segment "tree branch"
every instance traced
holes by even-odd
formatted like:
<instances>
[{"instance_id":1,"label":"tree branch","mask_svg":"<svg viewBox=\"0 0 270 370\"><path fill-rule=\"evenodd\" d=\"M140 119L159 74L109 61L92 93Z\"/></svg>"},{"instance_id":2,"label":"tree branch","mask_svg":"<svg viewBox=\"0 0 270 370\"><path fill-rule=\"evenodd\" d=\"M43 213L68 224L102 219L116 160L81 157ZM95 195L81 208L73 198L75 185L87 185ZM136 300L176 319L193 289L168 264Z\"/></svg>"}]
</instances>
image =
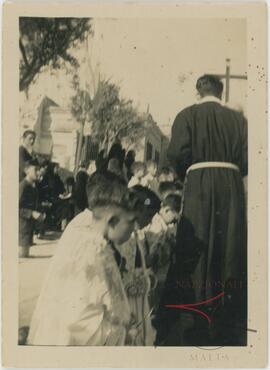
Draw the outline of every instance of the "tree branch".
<instances>
[{"instance_id":1,"label":"tree branch","mask_svg":"<svg viewBox=\"0 0 270 370\"><path fill-rule=\"evenodd\" d=\"M19 44L20 50L22 54L23 59L27 69L29 68L29 64L27 59L25 49L22 42L21 37L19 40Z\"/></svg>"}]
</instances>

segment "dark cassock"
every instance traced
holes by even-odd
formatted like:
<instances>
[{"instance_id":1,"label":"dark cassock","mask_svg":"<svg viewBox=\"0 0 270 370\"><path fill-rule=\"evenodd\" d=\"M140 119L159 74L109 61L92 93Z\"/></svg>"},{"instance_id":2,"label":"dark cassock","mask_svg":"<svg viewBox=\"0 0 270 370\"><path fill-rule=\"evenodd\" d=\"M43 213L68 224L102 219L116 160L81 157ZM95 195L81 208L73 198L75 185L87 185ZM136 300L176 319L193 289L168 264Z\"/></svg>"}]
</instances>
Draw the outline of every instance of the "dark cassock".
<instances>
[{"instance_id":1,"label":"dark cassock","mask_svg":"<svg viewBox=\"0 0 270 370\"><path fill-rule=\"evenodd\" d=\"M88 175L86 171L84 170L79 170L76 177L75 188L75 200L76 214L77 214L85 210L88 206L88 202L86 190L87 183L88 179Z\"/></svg>"},{"instance_id":2,"label":"dark cassock","mask_svg":"<svg viewBox=\"0 0 270 370\"><path fill-rule=\"evenodd\" d=\"M247 233L245 199L242 177L247 175L248 162L247 143L247 122L242 114L222 105L221 101L213 96L206 96L199 104L195 104L183 110L176 116L172 129L171 141L168 150L168 157L184 183L183 205L182 214L178 227L174 262L171 266L167 280L167 288L162 299L161 313L167 322L165 334L160 332L159 344L170 345L246 345L247 307ZM209 320L198 312L169 308L165 308L166 304L200 303L208 300L210 301L194 307L208 314ZM224 296L211 300L223 292ZM182 313L182 322L178 320ZM171 329L173 334L167 336Z\"/></svg>"},{"instance_id":3,"label":"dark cassock","mask_svg":"<svg viewBox=\"0 0 270 370\"><path fill-rule=\"evenodd\" d=\"M19 181L22 181L25 176L24 170L27 163L36 159L34 154L29 152L22 144L19 148Z\"/></svg>"}]
</instances>

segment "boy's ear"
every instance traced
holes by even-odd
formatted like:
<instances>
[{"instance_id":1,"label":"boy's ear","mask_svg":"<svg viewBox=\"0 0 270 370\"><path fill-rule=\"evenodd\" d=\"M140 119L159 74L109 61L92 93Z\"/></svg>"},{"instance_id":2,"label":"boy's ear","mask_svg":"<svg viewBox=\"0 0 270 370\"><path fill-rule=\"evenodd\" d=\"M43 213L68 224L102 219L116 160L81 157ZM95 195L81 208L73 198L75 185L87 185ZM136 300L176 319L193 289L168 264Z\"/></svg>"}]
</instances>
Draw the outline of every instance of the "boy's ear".
<instances>
[{"instance_id":1,"label":"boy's ear","mask_svg":"<svg viewBox=\"0 0 270 370\"><path fill-rule=\"evenodd\" d=\"M120 220L119 216L113 215L113 217L112 215L108 221L108 225L114 228L119 222Z\"/></svg>"}]
</instances>

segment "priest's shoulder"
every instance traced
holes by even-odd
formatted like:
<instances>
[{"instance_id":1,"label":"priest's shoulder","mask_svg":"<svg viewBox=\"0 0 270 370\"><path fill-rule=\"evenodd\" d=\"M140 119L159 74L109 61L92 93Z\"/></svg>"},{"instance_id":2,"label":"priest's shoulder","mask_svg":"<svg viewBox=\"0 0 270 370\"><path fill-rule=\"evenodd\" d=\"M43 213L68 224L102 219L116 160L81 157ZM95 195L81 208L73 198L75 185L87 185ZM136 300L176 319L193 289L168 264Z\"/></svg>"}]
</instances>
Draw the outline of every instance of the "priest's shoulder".
<instances>
[{"instance_id":1,"label":"priest's shoulder","mask_svg":"<svg viewBox=\"0 0 270 370\"><path fill-rule=\"evenodd\" d=\"M246 120L246 118L242 109L243 108L237 107L236 107L225 104L225 105L222 106L224 110L225 110L239 120Z\"/></svg>"},{"instance_id":2,"label":"priest's shoulder","mask_svg":"<svg viewBox=\"0 0 270 370\"><path fill-rule=\"evenodd\" d=\"M189 106L183 109L177 114L175 118L174 123L179 122L183 120L188 119L193 112L196 108L196 104Z\"/></svg>"}]
</instances>

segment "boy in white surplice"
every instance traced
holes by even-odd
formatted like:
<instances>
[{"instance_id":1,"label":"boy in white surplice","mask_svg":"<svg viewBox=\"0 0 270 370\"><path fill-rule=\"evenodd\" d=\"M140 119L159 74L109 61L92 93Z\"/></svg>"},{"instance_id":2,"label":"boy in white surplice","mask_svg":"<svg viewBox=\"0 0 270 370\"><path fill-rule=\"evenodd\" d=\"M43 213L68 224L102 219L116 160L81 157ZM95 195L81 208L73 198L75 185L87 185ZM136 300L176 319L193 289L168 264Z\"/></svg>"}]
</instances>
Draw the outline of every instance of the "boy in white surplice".
<instances>
[{"instance_id":1,"label":"boy in white surplice","mask_svg":"<svg viewBox=\"0 0 270 370\"><path fill-rule=\"evenodd\" d=\"M76 217L67 227L61 239L46 278L32 319L28 340L28 344L35 345L76 345L80 346L125 345L128 340L129 335L134 335L135 328L131 324L130 309L121 277L124 262L121 256L114 246L114 243L120 245L128 240L134 228L134 204L125 185L113 174L105 173L93 175L88 184L88 200L91 211L87 209Z\"/></svg>"},{"instance_id":2,"label":"boy in white surplice","mask_svg":"<svg viewBox=\"0 0 270 370\"><path fill-rule=\"evenodd\" d=\"M178 219L181 205L181 197L176 194L169 194L163 201L159 212L155 214L150 224L144 228L145 241L148 245L148 249L146 252L146 261L147 267L150 267L155 274L158 282L155 291L150 300L155 308L157 308L159 303L160 298L174 251L176 230L175 226Z\"/></svg>"}]
</instances>

